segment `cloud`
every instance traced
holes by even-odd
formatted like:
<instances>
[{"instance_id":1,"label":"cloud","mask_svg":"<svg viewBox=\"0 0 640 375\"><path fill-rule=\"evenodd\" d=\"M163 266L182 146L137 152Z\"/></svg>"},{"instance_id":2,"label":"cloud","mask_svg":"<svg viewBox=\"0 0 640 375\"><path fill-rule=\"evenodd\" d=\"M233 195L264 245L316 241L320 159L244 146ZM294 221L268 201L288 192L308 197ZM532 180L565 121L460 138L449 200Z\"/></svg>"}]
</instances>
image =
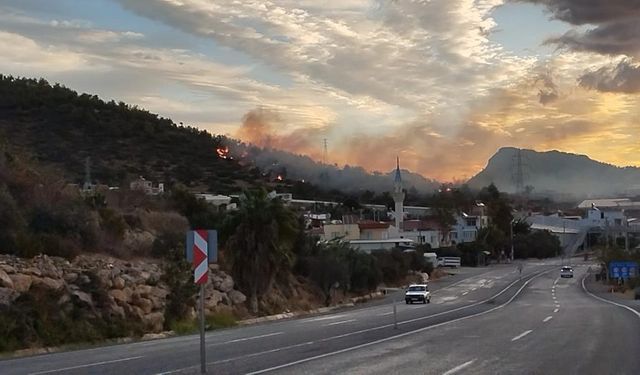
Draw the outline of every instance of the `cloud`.
<instances>
[{"instance_id":1,"label":"cloud","mask_svg":"<svg viewBox=\"0 0 640 375\"><path fill-rule=\"evenodd\" d=\"M585 88L594 89L605 92L613 92L630 94L631 93L640 93L640 65L634 64L628 59L624 59L615 65L603 67L599 69L587 72L579 78L579 84Z\"/></svg>"},{"instance_id":2,"label":"cloud","mask_svg":"<svg viewBox=\"0 0 640 375\"><path fill-rule=\"evenodd\" d=\"M541 73L536 79L536 83L540 83L543 87L539 89L538 95L539 101L542 105L546 105L552 103L558 99L558 90L557 86L554 82L551 73L547 72L548 73Z\"/></svg>"}]
</instances>

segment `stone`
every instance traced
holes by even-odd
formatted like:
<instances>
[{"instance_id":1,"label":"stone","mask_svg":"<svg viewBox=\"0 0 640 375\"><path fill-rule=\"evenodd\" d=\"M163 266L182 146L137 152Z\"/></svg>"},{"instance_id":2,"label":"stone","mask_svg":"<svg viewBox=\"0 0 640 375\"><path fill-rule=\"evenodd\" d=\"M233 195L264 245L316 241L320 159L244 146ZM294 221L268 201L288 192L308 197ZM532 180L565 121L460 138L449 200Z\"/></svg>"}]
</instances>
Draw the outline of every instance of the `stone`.
<instances>
[{"instance_id":1,"label":"stone","mask_svg":"<svg viewBox=\"0 0 640 375\"><path fill-rule=\"evenodd\" d=\"M72 292L72 295L78 299L76 300L78 300L87 306L93 308L94 306L93 301L91 295L85 292L78 290Z\"/></svg>"},{"instance_id":2,"label":"stone","mask_svg":"<svg viewBox=\"0 0 640 375\"><path fill-rule=\"evenodd\" d=\"M9 265L5 264L0 264L0 269L4 271L8 274L11 274L16 272L15 268Z\"/></svg>"},{"instance_id":3,"label":"stone","mask_svg":"<svg viewBox=\"0 0 640 375\"><path fill-rule=\"evenodd\" d=\"M12 280L9 276L4 270L0 270L0 287L4 287L13 289L14 288L14 284Z\"/></svg>"},{"instance_id":4,"label":"stone","mask_svg":"<svg viewBox=\"0 0 640 375\"><path fill-rule=\"evenodd\" d=\"M30 267L24 270L25 273L37 276L42 276L42 273L36 268Z\"/></svg>"},{"instance_id":5,"label":"stone","mask_svg":"<svg viewBox=\"0 0 640 375\"><path fill-rule=\"evenodd\" d=\"M113 288L118 289L124 289L125 285L125 280L121 277L118 276L113 279Z\"/></svg>"},{"instance_id":6,"label":"stone","mask_svg":"<svg viewBox=\"0 0 640 375\"><path fill-rule=\"evenodd\" d=\"M15 290L20 293L24 293L28 291L30 288L32 284L32 276L23 274L12 274L10 276L13 283L14 287Z\"/></svg>"},{"instance_id":7,"label":"stone","mask_svg":"<svg viewBox=\"0 0 640 375\"><path fill-rule=\"evenodd\" d=\"M166 289L159 287L153 287L150 293L151 293L151 296L163 299L165 299L169 293L170 292Z\"/></svg>"},{"instance_id":8,"label":"stone","mask_svg":"<svg viewBox=\"0 0 640 375\"><path fill-rule=\"evenodd\" d=\"M78 283L83 285L88 284L92 281L91 280L88 275L84 274L83 274L79 276L77 280Z\"/></svg>"},{"instance_id":9,"label":"stone","mask_svg":"<svg viewBox=\"0 0 640 375\"><path fill-rule=\"evenodd\" d=\"M10 306L16 298L17 299L19 295L15 290L8 288L0 287L0 306Z\"/></svg>"},{"instance_id":10,"label":"stone","mask_svg":"<svg viewBox=\"0 0 640 375\"><path fill-rule=\"evenodd\" d=\"M56 291L60 290L63 288L64 284L63 280L53 279L49 277L45 277L43 278L33 278L33 284L32 282L33 287L39 287L45 289Z\"/></svg>"},{"instance_id":11,"label":"stone","mask_svg":"<svg viewBox=\"0 0 640 375\"><path fill-rule=\"evenodd\" d=\"M214 283L214 287L219 290L226 293L231 291L232 290L234 286L234 282L231 276L222 273L221 277L215 280Z\"/></svg>"},{"instance_id":12,"label":"stone","mask_svg":"<svg viewBox=\"0 0 640 375\"><path fill-rule=\"evenodd\" d=\"M232 304L235 305L241 304L245 302L247 298L246 297L242 292L236 290L232 290L232 291L228 293L228 296L231 301Z\"/></svg>"},{"instance_id":13,"label":"stone","mask_svg":"<svg viewBox=\"0 0 640 375\"><path fill-rule=\"evenodd\" d=\"M57 300L58 305L62 306L67 304L67 303L71 301L71 297L69 294L65 293Z\"/></svg>"},{"instance_id":14,"label":"stone","mask_svg":"<svg viewBox=\"0 0 640 375\"><path fill-rule=\"evenodd\" d=\"M156 312L145 315L142 320L149 329L154 332L161 332L163 328L164 320L164 314L160 312Z\"/></svg>"},{"instance_id":15,"label":"stone","mask_svg":"<svg viewBox=\"0 0 640 375\"><path fill-rule=\"evenodd\" d=\"M211 307L215 307L222 301L225 296L224 293L214 289L211 293L205 296L205 306L211 308Z\"/></svg>"},{"instance_id":16,"label":"stone","mask_svg":"<svg viewBox=\"0 0 640 375\"><path fill-rule=\"evenodd\" d=\"M112 317L125 318L126 316L124 308L115 304L111 306L110 305L109 311Z\"/></svg>"},{"instance_id":17,"label":"stone","mask_svg":"<svg viewBox=\"0 0 640 375\"><path fill-rule=\"evenodd\" d=\"M115 289L113 289L108 291L108 295L110 296L120 305L126 304L128 298L126 294L123 290Z\"/></svg>"},{"instance_id":18,"label":"stone","mask_svg":"<svg viewBox=\"0 0 640 375\"><path fill-rule=\"evenodd\" d=\"M140 297L135 300L135 306L136 306L140 307L145 314L150 314L153 309L153 303L150 299Z\"/></svg>"},{"instance_id":19,"label":"stone","mask_svg":"<svg viewBox=\"0 0 640 375\"><path fill-rule=\"evenodd\" d=\"M153 305L153 309L159 310L164 308L166 304L166 300L164 299L153 296L149 296L149 300L151 301Z\"/></svg>"},{"instance_id":20,"label":"stone","mask_svg":"<svg viewBox=\"0 0 640 375\"><path fill-rule=\"evenodd\" d=\"M143 285L138 285L135 289L136 292L141 296L147 298L152 295L152 291L153 287L149 285L141 284Z\"/></svg>"},{"instance_id":21,"label":"stone","mask_svg":"<svg viewBox=\"0 0 640 375\"><path fill-rule=\"evenodd\" d=\"M74 272L70 272L72 273L67 273L63 275L63 279L68 283L72 283L77 280L78 276L78 274Z\"/></svg>"}]
</instances>

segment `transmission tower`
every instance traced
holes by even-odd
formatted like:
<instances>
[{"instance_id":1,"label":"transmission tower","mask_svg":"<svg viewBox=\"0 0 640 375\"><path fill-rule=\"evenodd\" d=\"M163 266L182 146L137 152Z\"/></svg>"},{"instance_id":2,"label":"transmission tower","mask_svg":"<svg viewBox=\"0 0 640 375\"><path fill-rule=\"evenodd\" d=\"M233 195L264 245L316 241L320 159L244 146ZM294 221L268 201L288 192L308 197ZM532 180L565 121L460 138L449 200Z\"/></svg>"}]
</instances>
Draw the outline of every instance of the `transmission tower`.
<instances>
[{"instance_id":1,"label":"transmission tower","mask_svg":"<svg viewBox=\"0 0 640 375\"><path fill-rule=\"evenodd\" d=\"M324 138L323 141L323 153L322 162L323 164L327 164L328 150L328 143L326 138Z\"/></svg>"},{"instance_id":2,"label":"transmission tower","mask_svg":"<svg viewBox=\"0 0 640 375\"><path fill-rule=\"evenodd\" d=\"M516 189L516 193L521 195L525 193L525 186L526 172L524 171L526 167L526 162L523 157L521 149L518 149L513 157L513 181L515 185Z\"/></svg>"}]
</instances>

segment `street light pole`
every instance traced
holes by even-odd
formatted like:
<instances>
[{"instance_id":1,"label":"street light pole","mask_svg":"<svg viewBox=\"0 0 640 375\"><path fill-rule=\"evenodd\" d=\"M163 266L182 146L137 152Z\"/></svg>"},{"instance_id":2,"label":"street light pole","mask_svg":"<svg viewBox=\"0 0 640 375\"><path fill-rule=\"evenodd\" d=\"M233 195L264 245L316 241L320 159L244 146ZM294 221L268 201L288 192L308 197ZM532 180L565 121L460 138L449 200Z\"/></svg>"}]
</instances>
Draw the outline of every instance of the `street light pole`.
<instances>
[{"instance_id":1,"label":"street light pole","mask_svg":"<svg viewBox=\"0 0 640 375\"><path fill-rule=\"evenodd\" d=\"M510 232L511 246L511 250L510 257L512 263L514 260L514 246L513 227L514 221L513 219L510 223Z\"/></svg>"}]
</instances>

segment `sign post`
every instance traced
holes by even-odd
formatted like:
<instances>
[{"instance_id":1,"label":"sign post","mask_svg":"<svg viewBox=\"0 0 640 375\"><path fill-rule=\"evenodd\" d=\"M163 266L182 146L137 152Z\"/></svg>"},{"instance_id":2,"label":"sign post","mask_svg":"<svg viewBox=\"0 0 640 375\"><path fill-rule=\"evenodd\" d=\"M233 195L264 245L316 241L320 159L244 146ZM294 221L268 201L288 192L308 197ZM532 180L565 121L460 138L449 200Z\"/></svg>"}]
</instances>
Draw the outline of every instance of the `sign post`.
<instances>
[{"instance_id":1,"label":"sign post","mask_svg":"<svg viewBox=\"0 0 640 375\"><path fill-rule=\"evenodd\" d=\"M186 247L186 255L188 260L191 261L194 271L194 280L195 284L200 286L199 297L199 317L201 373L206 374L205 325L204 307L205 291L205 286L208 280L208 264L217 262L217 232L214 230L202 230L200 229L187 232Z\"/></svg>"}]
</instances>

